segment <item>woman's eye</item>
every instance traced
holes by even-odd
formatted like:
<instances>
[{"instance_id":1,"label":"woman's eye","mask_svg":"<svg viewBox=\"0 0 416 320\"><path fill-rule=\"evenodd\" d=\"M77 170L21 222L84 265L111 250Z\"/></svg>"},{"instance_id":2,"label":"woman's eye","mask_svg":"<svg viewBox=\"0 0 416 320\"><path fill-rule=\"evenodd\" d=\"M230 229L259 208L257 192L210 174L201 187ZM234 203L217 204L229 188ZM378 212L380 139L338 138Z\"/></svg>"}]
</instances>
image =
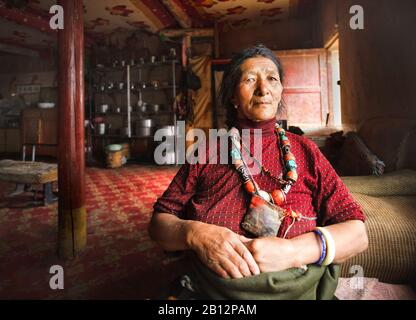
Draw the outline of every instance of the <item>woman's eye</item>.
<instances>
[{"instance_id":1,"label":"woman's eye","mask_svg":"<svg viewBox=\"0 0 416 320\"><path fill-rule=\"evenodd\" d=\"M250 78L246 79L246 82L254 82L255 80L255 78Z\"/></svg>"},{"instance_id":2,"label":"woman's eye","mask_svg":"<svg viewBox=\"0 0 416 320\"><path fill-rule=\"evenodd\" d=\"M278 83L279 79L275 77L271 77L269 78L273 81L277 81Z\"/></svg>"}]
</instances>

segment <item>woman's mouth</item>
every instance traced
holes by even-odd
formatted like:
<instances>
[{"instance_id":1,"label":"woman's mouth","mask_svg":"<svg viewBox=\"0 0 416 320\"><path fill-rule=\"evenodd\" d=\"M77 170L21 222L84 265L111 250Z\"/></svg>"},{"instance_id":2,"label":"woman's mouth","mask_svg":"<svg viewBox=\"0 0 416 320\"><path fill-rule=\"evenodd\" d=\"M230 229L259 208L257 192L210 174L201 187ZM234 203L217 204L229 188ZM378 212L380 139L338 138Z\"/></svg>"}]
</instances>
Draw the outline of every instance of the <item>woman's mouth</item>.
<instances>
[{"instance_id":1,"label":"woman's mouth","mask_svg":"<svg viewBox=\"0 0 416 320\"><path fill-rule=\"evenodd\" d=\"M263 106L270 105L270 102L265 101L265 102L260 101L258 102L254 102L253 105L256 106L260 106L265 105Z\"/></svg>"}]
</instances>

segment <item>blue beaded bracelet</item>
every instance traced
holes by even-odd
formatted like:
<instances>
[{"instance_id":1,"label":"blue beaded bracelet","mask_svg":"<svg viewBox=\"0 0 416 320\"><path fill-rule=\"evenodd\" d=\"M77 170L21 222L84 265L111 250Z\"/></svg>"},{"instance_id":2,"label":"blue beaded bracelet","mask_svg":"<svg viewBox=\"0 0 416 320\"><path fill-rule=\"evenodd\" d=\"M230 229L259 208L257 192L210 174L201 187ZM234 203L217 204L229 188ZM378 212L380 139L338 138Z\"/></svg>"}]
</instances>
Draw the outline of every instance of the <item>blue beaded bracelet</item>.
<instances>
[{"instance_id":1,"label":"blue beaded bracelet","mask_svg":"<svg viewBox=\"0 0 416 320\"><path fill-rule=\"evenodd\" d=\"M320 229L315 229L314 232L316 234L320 237L321 243L321 254L319 259L315 264L319 265L323 265L322 264L326 256L326 243L325 238L323 234Z\"/></svg>"}]
</instances>

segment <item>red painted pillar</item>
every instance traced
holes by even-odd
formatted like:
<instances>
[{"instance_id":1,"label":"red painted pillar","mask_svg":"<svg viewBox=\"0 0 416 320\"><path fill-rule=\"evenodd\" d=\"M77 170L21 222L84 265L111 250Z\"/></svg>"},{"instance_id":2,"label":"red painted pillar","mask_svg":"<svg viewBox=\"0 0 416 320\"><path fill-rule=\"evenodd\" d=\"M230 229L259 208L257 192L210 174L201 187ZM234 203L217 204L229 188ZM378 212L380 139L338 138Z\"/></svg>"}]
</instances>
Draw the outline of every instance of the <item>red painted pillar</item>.
<instances>
[{"instance_id":1,"label":"red painted pillar","mask_svg":"<svg viewBox=\"0 0 416 320\"><path fill-rule=\"evenodd\" d=\"M58 224L58 255L68 260L74 257L86 246L87 233L85 201L85 188L84 117L84 74L83 70L84 48L83 8L82 0L61 0L57 2L64 8L64 29L58 31L59 60L58 79L59 84L58 101L58 141L59 145L58 166L59 201Z\"/></svg>"}]
</instances>

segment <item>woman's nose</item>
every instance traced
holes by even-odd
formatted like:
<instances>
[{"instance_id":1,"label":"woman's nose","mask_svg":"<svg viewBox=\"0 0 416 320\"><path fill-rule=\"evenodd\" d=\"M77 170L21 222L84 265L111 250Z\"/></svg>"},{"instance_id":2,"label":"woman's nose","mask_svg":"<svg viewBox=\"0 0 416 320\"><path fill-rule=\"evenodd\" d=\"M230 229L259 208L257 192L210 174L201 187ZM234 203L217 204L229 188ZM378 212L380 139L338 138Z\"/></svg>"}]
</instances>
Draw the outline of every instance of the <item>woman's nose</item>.
<instances>
[{"instance_id":1,"label":"woman's nose","mask_svg":"<svg viewBox=\"0 0 416 320\"><path fill-rule=\"evenodd\" d=\"M261 96L265 96L265 95L269 94L270 90L267 81L261 79L258 81L258 85L256 89L256 95Z\"/></svg>"}]
</instances>

